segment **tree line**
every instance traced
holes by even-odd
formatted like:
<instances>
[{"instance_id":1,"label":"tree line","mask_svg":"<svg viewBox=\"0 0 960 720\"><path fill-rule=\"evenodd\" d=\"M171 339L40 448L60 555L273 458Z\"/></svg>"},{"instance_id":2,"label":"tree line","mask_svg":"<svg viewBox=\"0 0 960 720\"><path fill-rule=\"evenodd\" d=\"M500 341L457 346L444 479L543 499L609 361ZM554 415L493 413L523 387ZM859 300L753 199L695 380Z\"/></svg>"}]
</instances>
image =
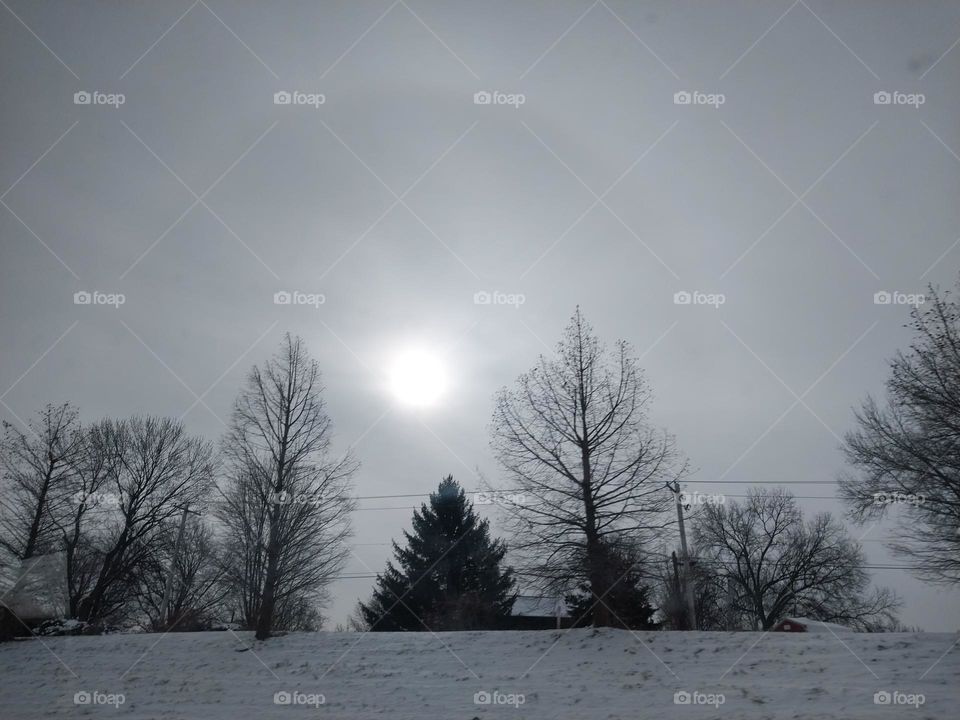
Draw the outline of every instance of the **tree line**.
<instances>
[{"instance_id":1,"label":"tree line","mask_svg":"<svg viewBox=\"0 0 960 720\"><path fill-rule=\"evenodd\" d=\"M627 342L606 347L577 309L554 352L496 395L490 434L503 485L512 489L497 506L507 541L496 539L452 477L447 477L414 516L411 528L351 621L354 627L377 630L478 629L501 627L520 590L565 598L573 623L634 628L769 629L782 615L791 614L873 630L895 627L898 599L888 590L872 587L862 548L841 519L825 512L807 518L786 490L750 490L744 502L714 502L685 508L679 486L693 474L673 436L650 421L652 392ZM6 422L0 453L3 486L0 549L7 575L51 554L63 558L68 615L92 626L133 621L150 630L197 629L225 618L265 639L274 631L319 628L330 583L344 565L349 552L355 457L332 452L332 422L326 411L319 368L300 339L287 335L275 356L250 371L234 405L228 428L218 446L188 433L177 420L145 416L83 424L71 405L47 406L24 431ZM912 561L922 578L946 584L960 581L960 310L955 299L932 288L926 304L912 311L913 344L892 360L886 400L866 399L844 444L850 468L838 479L850 520L861 523L897 514L893 552ZM689 530L690 546L676 558L675 545L678 503Z\"/></svg>"}]
</instances>

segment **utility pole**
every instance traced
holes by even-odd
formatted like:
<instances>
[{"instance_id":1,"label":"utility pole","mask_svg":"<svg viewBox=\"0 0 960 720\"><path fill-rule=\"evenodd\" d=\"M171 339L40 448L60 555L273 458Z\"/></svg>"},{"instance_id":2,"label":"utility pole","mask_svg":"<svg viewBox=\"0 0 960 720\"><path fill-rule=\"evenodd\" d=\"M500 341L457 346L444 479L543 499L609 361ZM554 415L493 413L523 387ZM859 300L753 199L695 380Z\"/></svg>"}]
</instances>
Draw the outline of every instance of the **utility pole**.
<instances>
[{"instance_id":1,"label":"utility pole","mask_svg":"<svg viewBox=\"0 0 960 720\"><path fill-rule=\"evenodd\" d=\"M172 590L175 567L179 554L185 532L187 516L190 512L188 504L183 509L173 555L170 562L169 566L160 608L160 622L165 624L166 620L167 610Z\"/></svg>"},{"instance_id":2,"label":"utility pole","mask_svg":"<svg viewBox=\"0 0 960 720\"><path fill-rule=\"evenodd\" d=\"M687 601L690 629L696 631L697 627L692 564L688 550L686 538L682 503L681 499L679 482L675 481L671 488L675 495L682 554L685 568L685 592Z\"/></svg>"}]
</instances>

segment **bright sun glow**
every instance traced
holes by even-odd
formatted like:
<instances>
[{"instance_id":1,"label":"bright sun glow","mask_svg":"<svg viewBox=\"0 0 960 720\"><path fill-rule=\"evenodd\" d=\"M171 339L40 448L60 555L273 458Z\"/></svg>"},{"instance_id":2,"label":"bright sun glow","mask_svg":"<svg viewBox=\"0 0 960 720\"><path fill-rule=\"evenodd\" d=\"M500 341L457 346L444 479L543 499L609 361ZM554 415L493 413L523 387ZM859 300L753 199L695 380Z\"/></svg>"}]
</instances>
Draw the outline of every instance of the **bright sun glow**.
<instances>
[{"instance_id":1,"label":"bright sun glow","mask_svg":"<svg viewBox=\"0 0 960 720\"><path fill-rule=\"evenodd\" d=\"M444 393L447 385L446 371L438 355L424 348L412 348L403 352L396 357L390 370L390 384L393 394L403 403L410 406L419 407L434 405Z\"/></svg>"}]
</instances>

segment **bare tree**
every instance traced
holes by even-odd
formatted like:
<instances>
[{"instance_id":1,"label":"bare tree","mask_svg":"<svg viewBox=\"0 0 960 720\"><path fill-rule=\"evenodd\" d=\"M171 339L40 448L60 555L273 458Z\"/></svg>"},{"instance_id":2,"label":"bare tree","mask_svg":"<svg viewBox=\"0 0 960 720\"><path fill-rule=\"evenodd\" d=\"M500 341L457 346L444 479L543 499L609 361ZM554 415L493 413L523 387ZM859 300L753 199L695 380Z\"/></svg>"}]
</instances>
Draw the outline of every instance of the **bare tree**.
<instances>
[{"instance_id":1,"label":"bare tree","mask_svg":"<svg viewBox=\"0 0 960 720\"><path fill-rule=\"evenodd\" d=\"M180 514L183 506L198 503L209 490L214 468L212 448L208 443L187 434L181 423L167 418L137 417L123 421L105 420L92 427L89 437L90 463L107 475L100 483L101 493L95 500L99 512L96 529L88 534L96 570L88 591L78 603L77 614L81 620L99 620L120 609L134 597L138 581L136 572L152 554L151 545L163 531L166 524Z\"/></svg>"},{"instance_id":2,"label":"bare tree","mask_svg":"<svg viewBox=\"0 0 960 720\"><path fill-rule=\"evenodd\" d=\"M747 625L766 630L788 613L868 629L877 629L893 622L898 603L887 590L870 590L870 578L864 567L865 559L860 545L851 539L845 528L828 513L821 513L806 523L792 496L781 489L749 492L745 502L713 503L705 506L694 522L693 534L701 555L697 562L714 564L716 573L728 584L730 610Z\"/></svg>"},{"instance_id":3,"label":"bare tree","mask_svg":"<svg viewBox=\"0 0 960 720\"><path fill-rule=\"evenodd\" d=\"M4 437L0 447L0 469L3 475L2 493L0 499L4 509L0 514L0 547L19 561L59 549L60 533L54 518L69 502L74 483L75 466L84 451L84 436L76 411L68 403L57 406L47 404L25 433L4 421Z\"/></svg>"},{"instance_id":4,"label":"bare tree","mask_svg":"<svg viewBox=\"0 0 960 720\"><path fill-rule=\"evenodd\" d=\"M310 358L301 340L287 335L279 352L260 368L254 367L235 404L230 428L224 442L224 450L231 469L219 513L239 554L227 576L239 586L245 610L256 614L256 638L266 639L282 613L304 617L304 600L318 602L330 578L342 567L348 553L349 517L353 504L348 494L349 482L358 465L348 453L336 459L331 454L332 423L325 410L318 364Z\"/></svg>"},{"instance_id":5,"label":"bare tree","mask_svg":"<svg viewBox=\"0 0 960 720\"><path fill-rule=\"evenodd\" d=\"M541 356L535 368L520 377L514 390L503 389L497 396L492 429L492 445L510 487L519 491L521 501L508 503L508 526L514 531L511 549L517 553L522 573L550 591L564 590L586 580L598 608L593 617L595 625L611 625L610 613L601 600L618 579L605 570L604 541L629 534L638 543L670 524L671 495L664 487L686 472L670 434L653 429L646 418L651 395L627 343L619 341L610 353L601 344L577 308L552 359Z\"/></svg>"},{"instance_id":6,"label":"bare tree","mask_svg":"<svg viewBox=\"0 0 960 720\"><path fill-rule=\"evenodd\" d=\"M855 520L865 522L883 517L895 507L900 517L890 546L893 552L916 563L918 576L933 582L953 584L960 582L960 303L931 287L927 304L911 312L915 338L908 351L898 353L892 361L885 408L869 396L856 414L858 429L846 435L845 453L855 472L841 477L840 488Z\"/></svg>"},{"instance_id":7,"label":"bare tree","mask_svg":"<svg viewBox=\"0 0 960 720\"><path fill-rule=\"evenodd\" d=\"M177 546L178 526L168 522L152 544L153 554L144 560L137 572L139 583L137 594L137 604L147 620L146 625L151 630L175 629L180 630L195 630L207 628L217 607L223 598L225 591L220 581L222 573L221 565L215 555L217 551L211 527L200 517L193 516L187 520L183 539L178 550ZM161 614L162 602L168 574L172 568L173 585L165 616Z\"/></svg>"}]
</instances>

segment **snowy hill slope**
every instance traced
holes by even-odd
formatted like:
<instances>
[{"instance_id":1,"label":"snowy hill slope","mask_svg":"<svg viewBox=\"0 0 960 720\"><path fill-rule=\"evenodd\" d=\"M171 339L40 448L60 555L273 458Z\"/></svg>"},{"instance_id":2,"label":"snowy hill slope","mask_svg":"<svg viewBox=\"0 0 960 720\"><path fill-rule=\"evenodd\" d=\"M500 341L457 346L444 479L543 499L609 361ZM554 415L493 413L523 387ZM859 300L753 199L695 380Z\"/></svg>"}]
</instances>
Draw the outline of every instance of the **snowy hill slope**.
<instances>
[{"instance_id":1,"label":"snowy hill slope","mask_svg":"<svg viewBox=\"0 0 960 720\"><path fill-rule=\"evenodd\" d=\"M955 634L849 634L669 633L583 630L540 632L376 634L334 633L293 634L256 644L249 633L212 633L55 638L0 644L0 717L9 720L51 717L204 718L438 718L548 718L552 719L637 718L941 718L952 716L960 702L960 651Z\"/></svg>"}]
</instances>

